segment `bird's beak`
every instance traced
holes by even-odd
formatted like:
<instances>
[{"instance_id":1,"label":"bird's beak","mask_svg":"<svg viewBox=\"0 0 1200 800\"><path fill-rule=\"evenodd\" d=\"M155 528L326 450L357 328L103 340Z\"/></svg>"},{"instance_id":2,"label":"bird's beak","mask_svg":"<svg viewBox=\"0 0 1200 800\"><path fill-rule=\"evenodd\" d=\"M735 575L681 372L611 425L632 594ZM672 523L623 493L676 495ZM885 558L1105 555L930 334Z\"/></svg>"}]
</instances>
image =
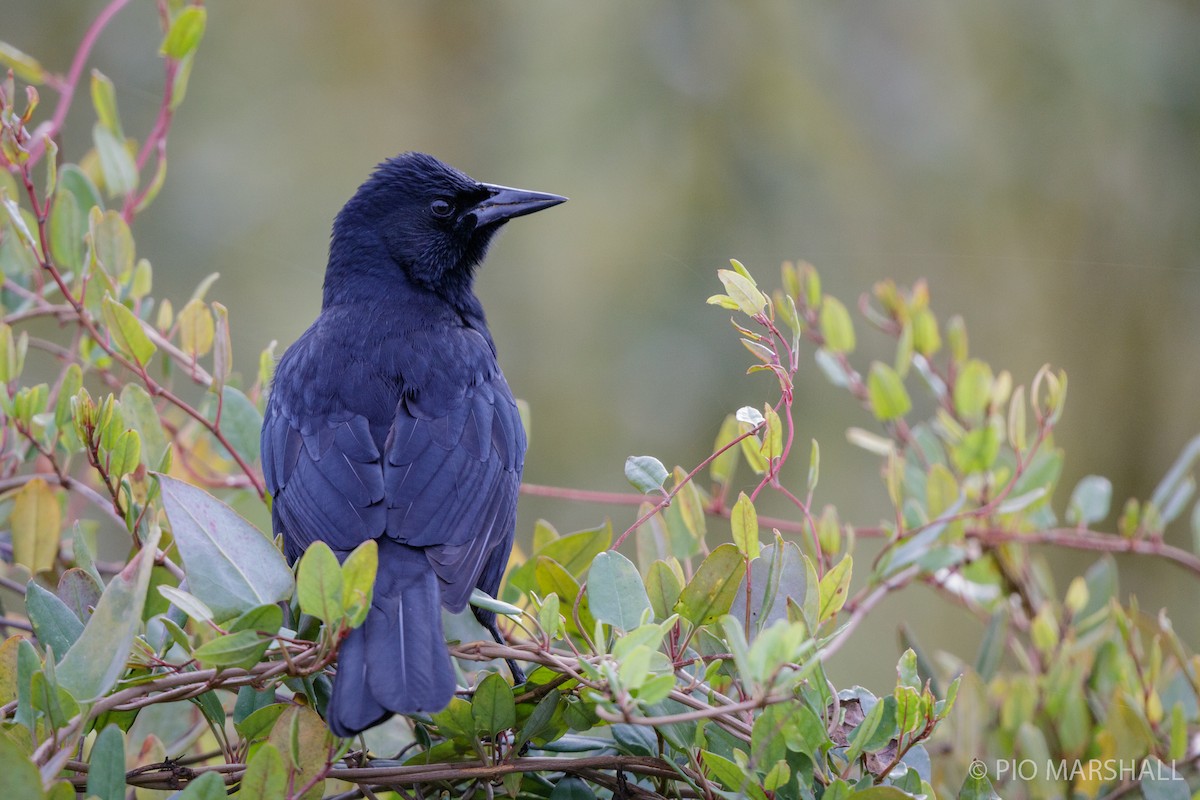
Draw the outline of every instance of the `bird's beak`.
<instances>
[{"instance_id":1,"label":"bird's beak","mask_svg":"<svg viewBox=\"0 0 1200 800\"><path fill-rule=\"evenodd\" d=\"M482 188L486 189L490 194L467 213L475 217L477 227L493 224L498 224L513 218L525 215L563 203L568 199L562 196L482 183Z\"/></svg>"}]
</instances>

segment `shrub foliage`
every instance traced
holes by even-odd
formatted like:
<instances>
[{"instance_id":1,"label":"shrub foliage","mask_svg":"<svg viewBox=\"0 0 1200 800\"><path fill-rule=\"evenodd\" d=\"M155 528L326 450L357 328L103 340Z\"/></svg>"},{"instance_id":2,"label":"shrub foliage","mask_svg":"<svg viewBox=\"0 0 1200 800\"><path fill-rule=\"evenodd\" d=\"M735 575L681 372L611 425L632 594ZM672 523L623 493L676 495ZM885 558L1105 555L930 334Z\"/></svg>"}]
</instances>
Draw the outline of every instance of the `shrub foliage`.
<instances>
[{"instance_id":1,"label":"shrub foliage","mask_svg":"<svg viewBox=\"0 0 1200 800\"><path fill-rule=\"evenodd\" d=\"M641 504L633 524L561 534L539 521L527 556L516 559L500 598L473 598L508 619L509 643L492 644L464 617L451 622L461 693L442 713L392 721L352 741L333 738L322 719L338 642L366 616L376 568L374 541L340 562L326 546L314 545L292 571L274 542L231 508L267 502L258 465L258 430L275 354L267 347L252 378L232 373L229 317L205 280L187 300L153 297L151 263L137 255L132 227L164 183L167 135L207 22L203 5L161 1L162 112L140 144L123 131L112 82L87 66L90 45L124 0L114 0L94 23L67 74L57 75L6 43L0 55L11 71L0 89L0 252L1 516L6 639L0 647L0 770L10 797L98 796L261 797L668 797L831 798L1120 796L1189 797L1187 778L1196 774L1200 658L1175 634L1166 611L1148 615L1119 593L1114 552L1159 559L1200 579L1200 557L1165 541L1165 530L1190 509L1200 438L1190 443L1150 498L1125 502L1114 533L1092 529L1110 516L1111 483L1091 475L1055 502L1063 454L1053 441L1067 395L1067 376L1045 367L1025 383L971 355L962 319L938 320L925 285L879 284L858 302L859 322L807 264L784 264L781 288L767 294L739 262L717 273L725 290L708 301L726 310L757 371L771 377L760 405L741 408L721 422L710 458L686 470L645 455L628 458L625 475L639 495L527 486L526 492L578 501ZM926 654L907 632L893 687L843 687L826 664L875 609L918 582L977 620L983 632L980 651ZM819 373L864 413L847 440L877 457L888 515L874 526L854 524L820 498L820 448L796 426L794 385ZM73 96L86 79L94 109L93 147L71 162L55 146ZM1101 553L1085 573L1058 587L1039 553L1048 546ZM855 349L860 333L893 342L894 358L863 364ZM511 687L499 658L525 662L528 682ZM766 494L788 513L770 518L757 510ZM41 92L58 98L50 114L38 106ZM1191 505L1191 529L1200 534L1200 506Z\"/></svg>"}]
</instances>

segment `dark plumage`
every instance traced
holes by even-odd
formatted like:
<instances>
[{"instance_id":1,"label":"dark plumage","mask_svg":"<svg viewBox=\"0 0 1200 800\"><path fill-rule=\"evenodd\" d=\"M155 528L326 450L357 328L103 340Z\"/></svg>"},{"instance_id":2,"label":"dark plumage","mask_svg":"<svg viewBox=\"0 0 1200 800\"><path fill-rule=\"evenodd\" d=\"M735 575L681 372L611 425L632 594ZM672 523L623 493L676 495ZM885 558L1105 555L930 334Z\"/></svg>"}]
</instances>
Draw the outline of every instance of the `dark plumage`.
<instances>
[{"instance_id":1,"label":"dark plumage","mask_svg":"<svg viewBox=\"0 0 1200 800\"><path fill-rule=\"evenodd\" d=\"M368 620L343 641L327 719L339 736L354 735L396 713L434 712L448 705L456 685L443 634L440 609L463 610L474 587L495 595L511 549L526 440L514 399L500 369L482 308L472 289L473 275L495 233L507 220L564 202L565 198L479 183L428 155L407 153L382 163L337 215L333 228L321 313L311 327L288 349L278 365L261 433L265 484L273 496L273 529L283 536L287 558L294 562L313 541L324 540L342 558L367 538L379 541L379 570ZM475 609L479 620L498 637L494 616Z\"/></svg>"}]
</instances>

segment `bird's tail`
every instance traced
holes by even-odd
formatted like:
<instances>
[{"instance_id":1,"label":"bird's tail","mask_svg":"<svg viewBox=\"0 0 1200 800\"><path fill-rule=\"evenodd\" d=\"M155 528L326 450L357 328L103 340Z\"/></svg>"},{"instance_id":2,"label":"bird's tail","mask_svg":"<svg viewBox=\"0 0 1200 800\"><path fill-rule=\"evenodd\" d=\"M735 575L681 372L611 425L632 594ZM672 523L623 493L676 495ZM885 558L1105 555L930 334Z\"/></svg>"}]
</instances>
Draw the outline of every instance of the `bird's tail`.
<instances>
[{"instance_id":1,"label":"bird's tail","mask_svg":"<svg viewBox=\"0 0 1200 800\"><path fill-rule=\"evenodd\" d=\"M380 541L379 565L372 606L364 624L350 633L340 647L337 672L328 709L329 728L338 736L352 736L383 721L393 713L437 712L447 706L455 691L455 677L443 635L439 582L422 551L385 539Z\"/></svg>"}]
</instances>

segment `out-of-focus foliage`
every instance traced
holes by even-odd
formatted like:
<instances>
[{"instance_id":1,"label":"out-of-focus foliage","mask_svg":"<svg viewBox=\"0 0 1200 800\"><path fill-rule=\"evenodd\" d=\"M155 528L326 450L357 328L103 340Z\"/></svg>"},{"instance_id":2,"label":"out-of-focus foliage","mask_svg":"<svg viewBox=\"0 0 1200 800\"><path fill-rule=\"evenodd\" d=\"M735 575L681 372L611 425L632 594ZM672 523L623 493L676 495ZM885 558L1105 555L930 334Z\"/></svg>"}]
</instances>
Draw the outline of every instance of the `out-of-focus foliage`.
<instances>
[{"instance_id":1,"label":"out-of-focus foliage","mask_svg":"<svg viewBox=\"0 0 1200 800\"><path fill-rule=\"evenodd\" d=\"M0 774L13 797L142 796L308 798L446 792L455 797L671 797L830 798L1122 796L1187 797L1200 755L1200 659L1170 623L1189 603L1149 615L1119 590L1116 562L1105 554L1063 584L1040 556L1044 549L1129 554L1200 583L1200 556L1165 541L1169 527L1200 535L1200 507L1194 496L1200 437L1188 443L1148 497L1124 502L1114 532L1093 529L1114 509L1112 482L1094 475L1058 492L1064 455L1055 438L1067 401L1067 375L1045 366L1023 380L973 354L963 318L940 319L926 283L879 282L855 304L837 300L811 265L784 263L779 290L766 291L739 261L716 273L723 290L708 302L729 312L762 396L720 420L710 454L687 469L645 454L627 459L624 473L638 495L532 486L529 491L565 499L638 505L637 519L617 536L611 523L564 535L541 520L498 597L472 600L506 617L510 643L477 642L465 618L453 621L460 695L441 713L391 721L352 741L333 738L322 721L337 645L370 605L378 552L369 541L340 563L326 546L311 547L291 571L274 543L234 508L260 516L265 503L256 442L274 354L264 349L250 380L235 370L228 309L209 297L212 279L172 303L152 293L155 270L138 252L132 226L165 186L166 140L208 23L204 6L165 0L160 6L161 112L141 143L120 116L118 87L99 72L56 75L8 44L0 52L14 72L0 88L0 269L0 354L2 587L21 602L0 617L10 635L0 647ZM863 621L917 583L973 621L983 644L926 649L908 632L891 681L873 689L844 685L829 659L868 630ZM857 487L888 511L882 524L855 525L858 508L822 499L821 447L799 427L798 397L825 385L861 418L846 439L878 464L879 481ZM87 79L95 118L90 143L74 161L58 147L71 94ZM515 687L488 661L526 661L528 681ZM124 0L113 0L89 30L97 35Z\"/></svg>"}]
</instances>

